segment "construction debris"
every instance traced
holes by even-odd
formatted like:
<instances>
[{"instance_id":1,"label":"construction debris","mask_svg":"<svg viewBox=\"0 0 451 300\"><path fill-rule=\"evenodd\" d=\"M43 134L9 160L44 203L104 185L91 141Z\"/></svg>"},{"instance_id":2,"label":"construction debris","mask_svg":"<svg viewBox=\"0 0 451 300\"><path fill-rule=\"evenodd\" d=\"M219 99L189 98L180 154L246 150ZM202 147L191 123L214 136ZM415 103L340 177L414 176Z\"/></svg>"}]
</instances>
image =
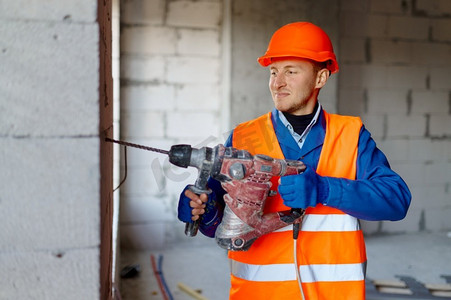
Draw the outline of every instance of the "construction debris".
<instances>
[{"instance_id":1,"label":"construction debris","mask_svg":"<svg viewBox=\"0 0 451 300\"><path fill-rule=\"evenodd\" d=\"M179 281L178 285L177 285L179 289L189 295L195 299L200 300L208 300L208 299L200 294L201 293L197 291L180 282Z\"/></svg>"},{"instance_id":2,"label":"construction debris","mask_svg":"<svg viewBox=\"0 0 451 300\"><path fill-rule=\"evenodd\" d=\"M376 280L366 279L366 299L369 300L408 299L422 300L439 299L451 299L451 276L441 275L448 282L445 284L424 284L409 276L397 276L400 280Z\"/></svg>"}]
</instances>

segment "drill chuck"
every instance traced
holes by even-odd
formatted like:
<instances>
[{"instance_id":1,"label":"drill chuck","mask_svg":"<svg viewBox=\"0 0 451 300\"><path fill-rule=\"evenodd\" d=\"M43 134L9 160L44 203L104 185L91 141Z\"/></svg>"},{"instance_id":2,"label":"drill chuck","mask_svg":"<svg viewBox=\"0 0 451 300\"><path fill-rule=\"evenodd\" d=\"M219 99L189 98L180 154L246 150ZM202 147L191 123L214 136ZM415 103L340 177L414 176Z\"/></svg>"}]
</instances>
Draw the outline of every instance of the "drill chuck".
<instances>
[{"instance_id":1,"label":"drill chuck","mask_svg":"<svg viewBox=\"0 0 451 300\"><path fill-rule=\"evenodd\" d=\"M191 162L192 147L190 145L180 144L178 145L173 145L170 149L169 154L168 152L169 160L172 164L173 164L180 167L186 168L189 166L191 166L190 162Z\"/></svg>"}]
</instances>

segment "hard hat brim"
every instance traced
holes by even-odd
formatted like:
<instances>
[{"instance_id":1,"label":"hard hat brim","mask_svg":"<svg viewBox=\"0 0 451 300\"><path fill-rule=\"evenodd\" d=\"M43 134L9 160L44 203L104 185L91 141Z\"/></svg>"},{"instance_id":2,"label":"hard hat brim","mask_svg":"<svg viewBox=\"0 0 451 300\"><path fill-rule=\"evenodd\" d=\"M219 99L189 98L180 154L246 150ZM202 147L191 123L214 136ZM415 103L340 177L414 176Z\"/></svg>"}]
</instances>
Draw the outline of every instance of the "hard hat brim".
<instances>
[{"instance_id":1,"label":"hard hat brim","mask_svg":"<svg viewBox=\"0 0 451 300\"><path fill-rule=\"evenodd\" d=\"M300 58L307 59L318 62L324 62L331 61L327 68L331 71L332 74L337 73L339 70L338 64L335 57L331 57L329 52L321 59L317 57L321 57L321 54L316 53L313 55L308 55L307 53L301 54L298 53L278 55L276 54L268 54L268 53L256 59L261 66L266 67L270 65L273 61L273 59L281 59Z\"/></svg>"}]
</instances>

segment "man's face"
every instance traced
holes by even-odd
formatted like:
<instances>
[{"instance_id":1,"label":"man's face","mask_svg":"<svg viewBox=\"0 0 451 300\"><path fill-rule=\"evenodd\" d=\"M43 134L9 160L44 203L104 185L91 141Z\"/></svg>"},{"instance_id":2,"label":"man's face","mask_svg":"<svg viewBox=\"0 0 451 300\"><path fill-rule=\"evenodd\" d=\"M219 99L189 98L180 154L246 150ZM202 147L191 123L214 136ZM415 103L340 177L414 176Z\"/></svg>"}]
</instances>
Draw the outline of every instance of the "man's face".
<instances>
[{"instance_id":1,"label":"man's face","mask_svg":"<svg viewBox=\"0 0 451 300\"><path fill-rule=\"evenodd\" d=\"M318 77L312 62L304 59L288 59L286 60L275 60L270 66L270 74L269 87L276 109L295 115L303 115L311 113L316 103L316 98L318 94Z\"/></svg>"}]
</instances>

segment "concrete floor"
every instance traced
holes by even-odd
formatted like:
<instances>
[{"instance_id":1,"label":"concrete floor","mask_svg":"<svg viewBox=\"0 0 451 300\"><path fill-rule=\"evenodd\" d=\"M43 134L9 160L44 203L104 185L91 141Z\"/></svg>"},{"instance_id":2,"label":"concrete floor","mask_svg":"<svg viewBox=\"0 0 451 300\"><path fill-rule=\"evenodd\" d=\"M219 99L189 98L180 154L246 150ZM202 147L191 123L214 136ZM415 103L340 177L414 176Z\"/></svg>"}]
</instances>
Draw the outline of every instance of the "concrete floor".
<instances>
[{"instance_id":1,"label":"concrete floor","mask_svg":"<svg viewBox=\"0 0 451 300\"><path fill-rule=\"evenodd\" d=\"M122 250L121 257L121 268L130 264L139 264L141 268L140 275L134 278L122 279L120 286L121 295L123 300L158 300L163 299L151 267L150 255L153 254L157 259L159 254L163 254L163 274L175 300L194 299L178 289L177 284L181 282L194 289L200 289L205 297L212 300L228 300L229 280L228 263L225 251L218 247L213 240L199 236L193 238L187 238L185 242L161 251L140 251ZM445 284L445 280L439 275L451 275L451 233L425 233L366 237L368 261L367 277L372 279L387 280L397 279L395 275L408 275L423 283Z\"/></svg>"}]
</instances>

